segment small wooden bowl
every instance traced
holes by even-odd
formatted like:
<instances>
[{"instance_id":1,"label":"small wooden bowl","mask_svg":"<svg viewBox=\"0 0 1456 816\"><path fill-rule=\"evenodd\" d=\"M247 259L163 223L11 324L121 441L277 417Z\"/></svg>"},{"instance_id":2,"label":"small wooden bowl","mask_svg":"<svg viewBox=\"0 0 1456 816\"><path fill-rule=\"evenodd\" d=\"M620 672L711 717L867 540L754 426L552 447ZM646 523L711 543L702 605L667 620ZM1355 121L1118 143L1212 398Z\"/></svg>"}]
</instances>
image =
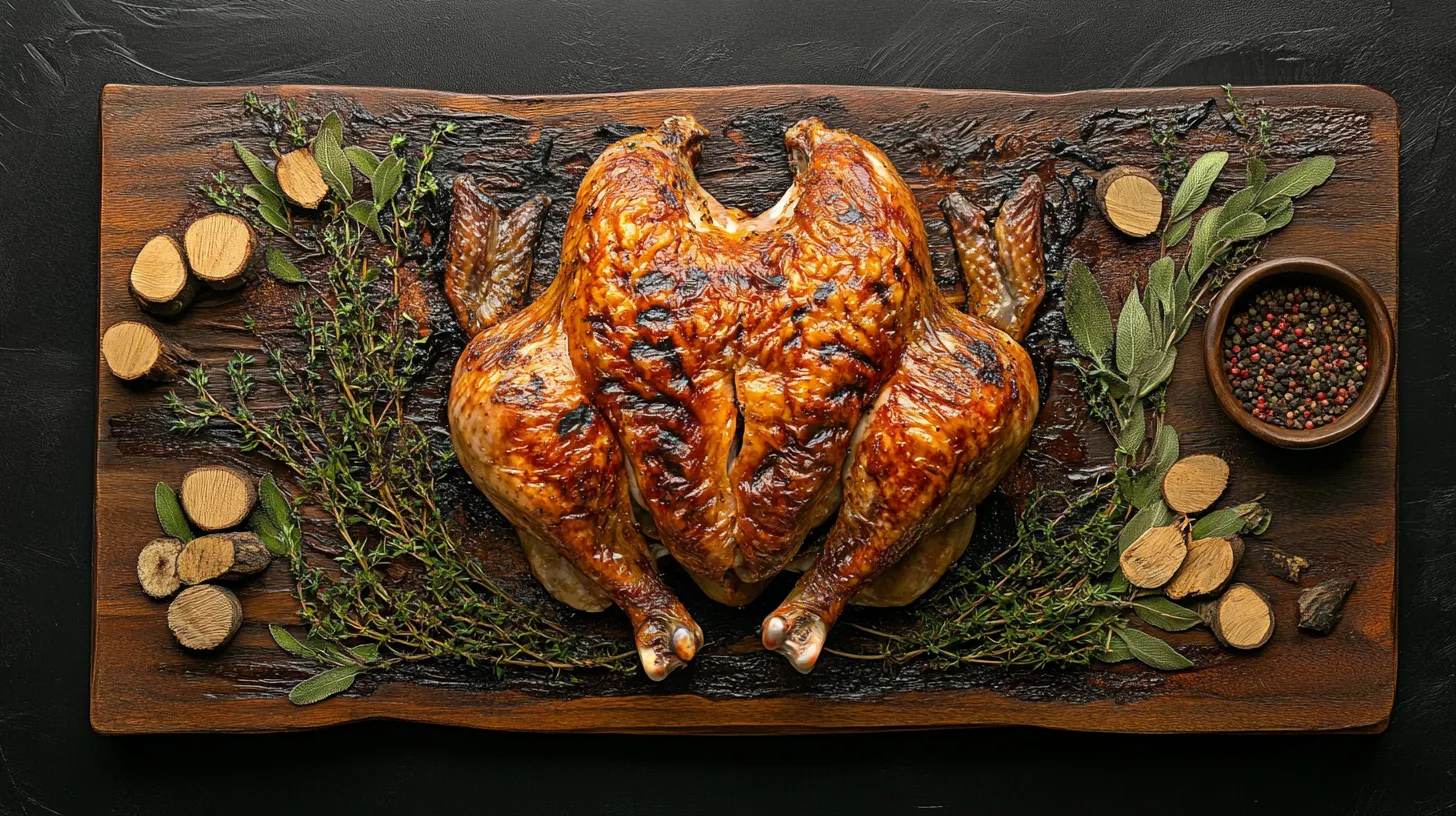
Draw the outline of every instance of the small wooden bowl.
<instances>
[{"instance_id":1,"label":"small wooden bowl","mask_svg":"<svg viewBox=\"0 0 1456 816\"><path fill-rule=\"evenodd\" d=\"M1239 273L1221 291L1213 301L1205 326L1204 359L1208 381L1223 412L1254 436L1279 447L1301 449L1322 447L1348 437L1366 424L1382 402L1392 378L1394 365L1394 332L1388 312L1381 298L1362 278L1331 262L1313 257L1292 257L1264 262ZM1243 296L1278 279L1278 283L1320 285L1348 299L1356 306L1366 323L1367 372L1364 386L1354 405L1335 423L1310 430L1281 428L1262 421L1245 411L1236 397L1223 369L1223 335L1230 315Z\"/></svg>"}]
</instances>

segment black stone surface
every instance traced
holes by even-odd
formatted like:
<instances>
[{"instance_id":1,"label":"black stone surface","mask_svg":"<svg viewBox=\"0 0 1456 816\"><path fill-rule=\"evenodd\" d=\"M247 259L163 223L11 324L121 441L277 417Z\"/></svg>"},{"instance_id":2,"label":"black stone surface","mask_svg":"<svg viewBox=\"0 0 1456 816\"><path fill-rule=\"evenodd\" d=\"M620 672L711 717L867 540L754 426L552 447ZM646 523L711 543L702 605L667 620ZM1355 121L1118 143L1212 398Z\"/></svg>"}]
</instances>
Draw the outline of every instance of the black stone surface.
<instances>
[{"instance_id":1,"label":"black stone surface","mask_svg":"<svg viewBox=\"0 0 1456 816\"><path fill-rule=\"evenodd\" d=\"M1020 1L989 3L750 2L564 3L457 0L13 0L0 6L0 319L0 625L0 814L181 813L515 813L896 812L1441 813L1456 809L1456 592L1455 404L1456 242L1450 227L1456 207L1456 5L1445 2L1382 4L1345 0L1305 3ZM702 85L803 82L1055 91L1139 85L1359 82L1391 92L1402 110L1401 495L1401 668L1394 719L1384 736L1116 737L1010 730L787 738L551 737L374 722L292 736L100 738L88 726L98 196L97 103L105 82L172 84L331 83L501 93L562 93Z\"/></svg>"}]
</instances>

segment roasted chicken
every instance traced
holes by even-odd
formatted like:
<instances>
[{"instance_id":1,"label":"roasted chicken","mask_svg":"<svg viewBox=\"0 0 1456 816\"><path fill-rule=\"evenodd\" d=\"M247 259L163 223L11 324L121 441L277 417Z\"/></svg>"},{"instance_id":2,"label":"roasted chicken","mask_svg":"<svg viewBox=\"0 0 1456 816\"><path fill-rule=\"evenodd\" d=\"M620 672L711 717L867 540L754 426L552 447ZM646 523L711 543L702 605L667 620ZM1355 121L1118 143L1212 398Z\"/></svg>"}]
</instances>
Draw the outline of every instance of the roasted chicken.
<instances>
[{"instance_id":1,"label":"roasted chicken","mask_svg":"<svg viewBox=\"0 0 1456 816\"><path fill-rule=\"evenodd\" d=\"M547 203L536 199L505 216L467 179L457 179L445 290L471 340L457 365L449 409L453 442L467 473L517 529L534 573L554 596L579 609L600 610L615 602L630 617L646 674L657 680L695 655L704 635L655 570L654 539L716 600L742 606L788 565L812 561L788 597L764 622L761 639L803 672L815 666L828 631L848 603L903 605L927 590L964 549L974 526L975 510L1024 448L1039 402L1028 354L1019 345L1042 296L1041 182L1031 176L989 227L981 213L957 195L944 203L968 286L971 316L955 310L934 285L920 208L886 155L864 139L809 118L785 134L795 182L772 208L756 216L723 206L701 188L692 173L705 132L691 117L672 117L654 130L621 140L603 152L584 177L565 231L558 274L541 299L512 314L524 297L536 227ZM834 520L821 553L799 553L811 529Z\"/></svg>"}]
</instances>

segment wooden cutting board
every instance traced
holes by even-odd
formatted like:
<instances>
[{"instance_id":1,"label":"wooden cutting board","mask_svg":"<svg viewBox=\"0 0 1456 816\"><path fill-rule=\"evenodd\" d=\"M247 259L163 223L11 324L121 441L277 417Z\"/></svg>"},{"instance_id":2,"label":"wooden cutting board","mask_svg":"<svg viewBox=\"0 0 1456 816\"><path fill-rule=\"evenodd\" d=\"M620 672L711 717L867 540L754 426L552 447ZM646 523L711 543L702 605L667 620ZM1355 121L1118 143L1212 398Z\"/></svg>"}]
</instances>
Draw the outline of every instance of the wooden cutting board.
<instances>
[{"instance_id":1,"label":"wooden cutting board","mask_svg":"<svg viewBox=\"0 0 1456 816\"><path fill-rule=\"evenodd\" d=\"M801 678L780 658L754 648L756 625L788 587L776 586L748 611L714 607L677 573L668 574L707 632L709 644L690 668L654 685L638 674L557 677L433 664L362 679L348 694L302 709L287 702L286 690L318 669L274 647L266 624L296 622L287 572L280 562L240 590L246 620L236 640L214 656L185 652L168 635L163 604L146 599L135 582L135 554L158 533L152 490L205 461L227 461L261 474L268 464L215 442L169 435L161 389L124 385L99 364L92 724L102 733L294 730L368 718L393 718L497 729L646 732L804 732L1012 724L1099 731L1383 730L1391 711L1396 671L1397 386L1367 429L1333 448L1305 453L1273 450L1243 433L1216 409L1198 358L1200 327L1184 340L1169 399L1169 419L1181 432L1184 452L1217 452L1233 465L1232 499L1263 493L1276 518L1267 536L1255 540L1237 576L1271 596L1279 627L1272 641L1256 654L1223 651L1201 627L1169 638L1198 668L1167 675L1129 664L1084 671L1007 671L996 666L943 673L912 664L892 674L875 665L826 656L815 673ZM293 98L307 111L352 110L362 140L399 128L416 135L441 117L459 122L460 136L437 159L442 178L469 171L509 201L543 190L558 201L546 227L533 291L554 275L561 226L578 180L599 150L637 126L651 126L671 114L691 113L711 131L698 172L705 186L727 204L755 211L768 206L790 181L781 141L784 126L811 114L870 138L884 149L916 192L926 217L938 280L954 297L958 278L936 203L953 188L989 204L1029 171L1088 174L1099 159L1155 168L1160 155L1143 124L1146 116L1173 117L1224 93L1216 88L1092 91L1057 95L820 86L773 86L653 91L591 96L493 97L388 89L294 86L256 90ZM134 254L156 233L176 235L208 206L196 190L217 167L240 171L229 144L236 137L262 144L240 104L245 89L108 86L102 96L100 327L140 316L126 289ZM1240 100L1267 106L1274 121L1273 170L1319 152L1336 156L1339 170L1322 189L1300 201L1294 223L1272 239L1263 256L1322 255L1364 276L1398 315L1398 112L1391 97L1364 86L1243 88ZM1110 456L1104 430L1085 421L1066 356L1033 333L1033 352L1049 384L1037 433L1021 468L1022 477L1051 483ZM286 291L252 272L253 280L236 294L207 296L163 329L215 367L251 342L241 316L286 308ZM1294 603L1300 589L1265 575L1259 555L1271 542L1314 561L1305 585L1339 575L1357 580L1337 631L1324 639L1296 632ZM1156 242L1123 239L1093 211L1068 251L1091 264L1107 292L1118 301L1157 253ZM478 494L463 488L459 519L502 569L520 576L525 568L509 529ZM1232 146L1235 156L1211 199L1220 200L1242 183L1242 160L1229 124L1215 111L1186 134L1179 155ZM428 377L443 390L460 341L453 337ZM1056 284L1037 331L1049 338L1061 331Z\"/></svg>"}]
</instances>

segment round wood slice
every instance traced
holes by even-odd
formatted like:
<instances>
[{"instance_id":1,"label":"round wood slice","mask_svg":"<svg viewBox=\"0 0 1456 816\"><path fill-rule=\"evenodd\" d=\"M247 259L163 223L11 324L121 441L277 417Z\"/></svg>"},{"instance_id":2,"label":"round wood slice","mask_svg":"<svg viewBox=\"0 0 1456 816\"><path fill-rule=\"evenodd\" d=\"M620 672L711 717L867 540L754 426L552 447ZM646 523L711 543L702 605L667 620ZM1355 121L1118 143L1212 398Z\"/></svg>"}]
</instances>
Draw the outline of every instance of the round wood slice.
<instances>
[{"instance_id":1,"label":"round wood slice","mask_svg":"<svg viewBox=\"0 0 1456 816\"><path fill-rule=\"evenodd\" d=\"M276 166L276 174L279 184L288 200L296 205L310 209L317 208L328 193L328 188L309 148L304 147L283 155L279 159Z\"/></svg>"},{"instance_id":2,"label":"round wood slice","mask_svg":"<svg viewBox=\"0 0 1456 816\"><path fill-rule=\"evenodd\" d=\"M1144 533L1123 552L1119 562L1124 575L1132 585L1142 588L1154 589L1163 586L1172 578L1184 561L1187 550L1183 534L1175 525L1151 528Z\"/></svg>"},{"instance_id":3,"label":"round wood slice","mask_svg":"<svg viewBox=\"0 0 1456 816\"><path fill-rule=\"evenodd\" d=\"M196 280L188 273L181 248L175 240L168 236L158 234L147 242L134 260L129 280L132 293L139 306L148 312L165 317L178 315L192 300L197 288Z\"/></svg>"},{"instance_id":4,"label":"round wood slice","mask_svg":"<svg viewBox=\"0 0 1456 816\"><path fill-rule=\"evenodd\" d=\"M1185 560L1173 577L1163 588L1164 594L1171 599L1176 600L1214 594L1227 585L1243 555L1243 543L1237 536L1226 538L1213 538L1196 540L1189 543Z\"/></svg>"},{"instance_id":5,"label":"round wood slice","mask_svg":"<svg viewBox=\"0 0 1456 816\"><path fill-rule=\"evenodd\" d=\"M240 627L242 619L242 607L235 594L226 588L214 585L205 585L186 588L170 604L167 614L168 626L179 643L186 648L198 650L211 650L222 646L234 636Z\"/></svg>"},{"instance_id":6,"label":"round wood slice","mask_svg":"<svg viewBox=\"0 0 1456 816\"><path fill-rule=\"evenodd\" d=\"M182 542L175 538L163 537L149 542L139 553L137 565L137 577L143 591L150 597L157 599L165 599L177 592L182 586L177 574L177 561L183 546Z\"/></svg>"},{"instance_id":7,"label":"round wood slice","mask_svg":"<svg viewBox=\"0 0 1456 816\"><path fill-rule=\"evenodd\" d=\"M1246 584L1231 585L1224 594L1204 608L1204 620L1219 642L1228 647L1242 650L1257 649L1267 643L1275 630L1275 620L1272 608L1263 594Z\"/></svg>"},{"instance_id":8,"label":"round wood slice","mask_svg":"<svg viewBox=\"0 0 1456 816\"><path fill-rule=\"evenodd\" d=\"M1095 192L1095 200L1108 221L1119 230L1132 237L1145 237L1156 231L1161 221L1163 205L1162 194L1151 174L1139 168L1124 166L1117 166L1108 171L1099 179Z\"/></svg>"},{"instance_id":9,"label":"round wood slice","mask_svg":"<svg viewBox=\"0 0 1456 816\"><path fill-rule=\"evenodd\" d=\"M235 580L263 571L271 561L271 554L257 536L249 531L206 535L195 539L184 546L177 560L177 575L182 584L191 586L214 580Z\"/></svg>"},{"instance_id":10,"label":"round wood slice","mask_svg":"<svg viewBox=\"0 0 1456 816\"><path fill-rule=\"evenodd\" d=\"M181 504L189 519L200 528L206 531L224 530L241 524L252 510L257 498L256 486L251 476L239 470L223 466L205 466L191 470L183 477L180 494Z\"/></svg>"},{"instance_id":11,"label":"round wood slice","mask_svg":"<svg viewBox=\"0 0 1456 816\"><path fill-rule=\"evenodd\" d=\"M1228 483L1229 467L1220 457L1208 454L1200 454L1182 458L1170 468L1164 478L1162 485L1163 496L1169 507L1178 512L1188 514L1201 512L1213 504L1224 491Z\"/></svg>"},{"instance_id":12,"label":"round wood slice","mask_svg":"<svg viewBox=\"0 0 1456 816\"><path fill-rule=\"evenodd\" d=\"M146 324L134 321L121 321L108 328L103 335L101 346L102 355L109 369L118 378L130 381L145 379L164 382L178 379L186 372L187 364L195 362L195 358L181 346Z\"/></svg>"},{"instance_id":13,"label":"round wood slice","mask_svg":"<svg viewBox=\"0 0 1456 816\"><path fill-rule=\"evenodd\" d=\"M215 213L203 217L192 223L185 232L184 239L187 259L193 272L202 282L215 289L227 290L242 285L244 273L257 245L257 238L251 226L240 217L226 213Z\"/></svg>"}]
</instances>

